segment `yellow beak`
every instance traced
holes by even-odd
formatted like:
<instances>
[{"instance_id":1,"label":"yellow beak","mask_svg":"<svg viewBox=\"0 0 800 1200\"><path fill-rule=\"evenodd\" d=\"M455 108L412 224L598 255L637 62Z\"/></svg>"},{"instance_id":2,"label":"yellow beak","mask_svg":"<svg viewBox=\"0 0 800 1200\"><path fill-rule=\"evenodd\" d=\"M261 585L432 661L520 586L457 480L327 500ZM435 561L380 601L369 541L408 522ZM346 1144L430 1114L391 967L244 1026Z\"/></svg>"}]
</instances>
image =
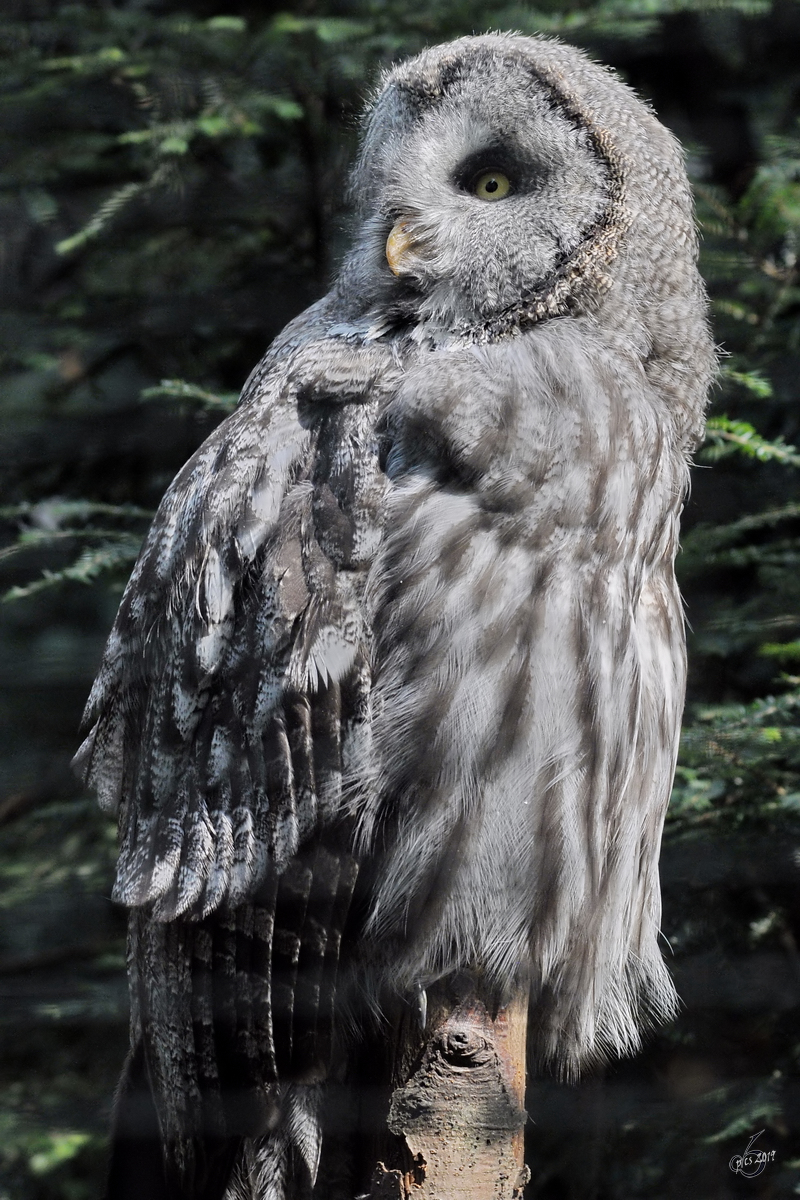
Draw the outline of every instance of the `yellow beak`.
<instances>
[{"instance_id":1,"label":"yellow beak","mask_svg":"<svg viewBox=\"0 0 800 1200\"><path fill-rule=\"evenodd\" d=\"M391 270L396 277L409 272L410 268L409 260L415 241L410 224L406 219L400 219L394 225L387 239L386 246L386 257Z\"/></svg>"}]
</instances>

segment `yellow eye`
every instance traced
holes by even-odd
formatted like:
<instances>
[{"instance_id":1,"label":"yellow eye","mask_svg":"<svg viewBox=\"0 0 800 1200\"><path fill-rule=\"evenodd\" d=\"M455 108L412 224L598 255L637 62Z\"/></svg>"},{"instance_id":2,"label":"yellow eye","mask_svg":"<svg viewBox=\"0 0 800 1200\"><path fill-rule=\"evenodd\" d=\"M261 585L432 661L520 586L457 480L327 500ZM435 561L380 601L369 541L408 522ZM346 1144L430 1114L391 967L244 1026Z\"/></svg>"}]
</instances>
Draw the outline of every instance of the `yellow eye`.
<instances>
[{"instance_id":1,"label":"yellow eye","mask_svg":"<svg viewBox=\"0 0 800 1200\"><path fill-rule=\"evenodd\" d=\"M475 181L473 188L474 195L483 200L490 201L499 200L507 196L511 189L511 183L506 175L497 171L490 171L481 174Z\"/></svg>"}]
</instances>

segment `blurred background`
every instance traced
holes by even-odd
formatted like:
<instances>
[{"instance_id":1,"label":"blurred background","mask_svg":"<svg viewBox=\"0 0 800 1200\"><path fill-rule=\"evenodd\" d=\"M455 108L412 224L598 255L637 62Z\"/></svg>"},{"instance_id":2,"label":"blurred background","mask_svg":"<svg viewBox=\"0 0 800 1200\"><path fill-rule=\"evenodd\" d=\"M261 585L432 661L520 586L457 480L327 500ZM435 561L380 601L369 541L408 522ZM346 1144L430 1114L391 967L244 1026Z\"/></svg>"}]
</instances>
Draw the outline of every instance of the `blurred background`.
<instances>
[{"instance_id":1,"label":"blurred background","mask_svg":"<svg viewBox=\"0 0 800 1200\"><path fill-rule=\"evenodd\" d=\"M707 441L697 456L679 566L690 625L691 678L683 747L662 857L665 950L685 1006L678 1022L650 1039L642 1054L569 1087L542 1078L529 1088L531 1195L540 1200L713 1200L800 1195L800 473L800 127L800 3L786 0L544 0L532 7L463 0L311 0L290 10L268 4L121 0L90 4L5 0L0 21L0 466L2 473L0 584L0 1200L88 1200L100 1196L110 1102L127 1041L123 919L108 901L116 832L68 773L82 709L123 586L149 519L173 473L235 402L239 388L277 330L326 289L346 238L346 171L356 143L358 114L383 64L462 33L509 29L559 35L615 66L685 143L697 198L704 269L723 358ZM772 1160L750 1179L728 1165L762 1130L756 1143Z\"/></svg>"}]
</instances>

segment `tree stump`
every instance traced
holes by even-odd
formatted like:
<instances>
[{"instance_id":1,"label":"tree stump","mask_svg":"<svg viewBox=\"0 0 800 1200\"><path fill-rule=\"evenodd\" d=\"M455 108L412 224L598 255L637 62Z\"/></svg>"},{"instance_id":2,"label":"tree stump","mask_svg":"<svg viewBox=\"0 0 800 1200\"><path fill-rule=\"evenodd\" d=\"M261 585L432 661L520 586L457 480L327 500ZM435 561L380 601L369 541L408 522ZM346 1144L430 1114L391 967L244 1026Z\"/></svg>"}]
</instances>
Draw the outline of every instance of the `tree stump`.
<instances>
[{"instance_id":1,"label":"tree stump","mask_svg":"<svg viewBox=\"0 0 800 1200\"><path fill-rule=\"evenodd\" d=\"M388 1129L393 1138L384 1162L377 1163L369 1200L520 1200L530 1173L524 1165L524 1129L525 1051L528 996L525 988L505 1006L497 1006L474 979L459 977L435 988L428 994L428 1013L424 1030L418 1015L406 1010L398 1023Z\"/></svg>"}]
</instances>

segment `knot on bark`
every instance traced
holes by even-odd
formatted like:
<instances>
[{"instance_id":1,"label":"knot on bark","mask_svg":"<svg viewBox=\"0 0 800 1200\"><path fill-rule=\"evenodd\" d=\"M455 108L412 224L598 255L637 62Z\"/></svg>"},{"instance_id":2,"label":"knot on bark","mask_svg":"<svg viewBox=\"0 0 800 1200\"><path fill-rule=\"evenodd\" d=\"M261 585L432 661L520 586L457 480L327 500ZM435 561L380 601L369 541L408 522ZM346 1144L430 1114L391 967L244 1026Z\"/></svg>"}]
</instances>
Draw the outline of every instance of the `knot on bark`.
<instances>
[{"instance_id":1,"label":"knot on bark","mask_svg":"<svg viewBox=\"0 0 800 1200\"><path fill-rule=\"evenodd\" d=\"M440 1040L440 1051L445 1060L454 1067L472 1067L484 1065L493 1057L493 1051L486 1038L482 1036L473 1029L465 1028L450 1028Z\"/></svg>"}]
</instances>

